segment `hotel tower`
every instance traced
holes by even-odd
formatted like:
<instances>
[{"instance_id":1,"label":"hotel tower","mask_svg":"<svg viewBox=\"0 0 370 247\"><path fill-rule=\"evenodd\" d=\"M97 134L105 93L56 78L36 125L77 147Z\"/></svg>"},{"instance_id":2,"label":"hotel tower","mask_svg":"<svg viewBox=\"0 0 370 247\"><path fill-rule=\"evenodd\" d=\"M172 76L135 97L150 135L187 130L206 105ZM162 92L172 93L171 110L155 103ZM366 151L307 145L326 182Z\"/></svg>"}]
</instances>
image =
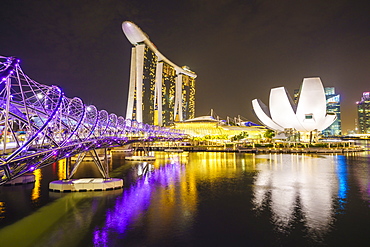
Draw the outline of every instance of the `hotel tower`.
<instances>
[{"instance_id":1,"label":"hotel tower","mask_svg":"<svg viewBox=\"0 0 370 247\"><path fill-rule=\"evenodd\" d=\"M133 46L132 49L128 101L126 113L126 118L152 125L166 126L176 121L182 121L193 118L195 113L195 79L197 75L186 66L180 67L173 63L160 53L154 44L150 41L148 36L137 26L133 22L126 21L122 23L122 28L124 33Z\"/></svg>"}]
</instances>

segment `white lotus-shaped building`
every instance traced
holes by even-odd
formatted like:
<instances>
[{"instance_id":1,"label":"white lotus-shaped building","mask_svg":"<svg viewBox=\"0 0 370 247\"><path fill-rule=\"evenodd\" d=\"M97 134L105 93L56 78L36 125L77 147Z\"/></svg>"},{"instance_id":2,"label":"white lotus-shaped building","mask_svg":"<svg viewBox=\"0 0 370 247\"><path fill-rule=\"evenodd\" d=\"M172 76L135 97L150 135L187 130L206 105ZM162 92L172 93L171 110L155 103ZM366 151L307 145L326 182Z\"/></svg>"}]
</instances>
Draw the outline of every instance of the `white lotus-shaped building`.
<instances>
[{"instance_id":1,"label":"white lotus-shaped building","mask_svg":"<svg viewBox=\"0 0 370 247\"><path fill-rule=\"evenodd\" d=\"M316 130L320 131L325 129L331 125L336 119L335 113L327 113L325 93L320 78L304 78L300 91L297 106L294 102L284 87L273 88L270 92L269 103L269 108L259 99L252 100L253 109L257 117L263 124L272 129L278 131L284 131L284 129L293 129L305 132Z\"/></svg>"}]
</instances>

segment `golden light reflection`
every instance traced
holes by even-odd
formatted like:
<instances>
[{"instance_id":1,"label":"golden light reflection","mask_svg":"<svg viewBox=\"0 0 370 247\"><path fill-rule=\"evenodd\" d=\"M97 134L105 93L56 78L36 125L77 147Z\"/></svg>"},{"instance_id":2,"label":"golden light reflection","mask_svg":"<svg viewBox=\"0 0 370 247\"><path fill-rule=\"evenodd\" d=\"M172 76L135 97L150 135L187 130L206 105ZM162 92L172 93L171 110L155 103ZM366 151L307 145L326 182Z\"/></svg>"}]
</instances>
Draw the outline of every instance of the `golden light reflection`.
<instances>
[{"instance_id":1,"label":"golden light reflection","mask_svg":"<svg viewBox=\"0 0 370 247\"><path fill-rule=\"evenodd\" d=\"M41 169L36 169L33 173L35 177L34 189L33 187L31 195L31 200L33 201L37 200L40 196L41 186L42 173Z\"/></svg>"},{"instance_id":2,"label":"golden light reflection","mask_svg":"<svg viewBox=\"0 0 370 247\"><path fill-rule=\"evenodd\" d=\"M159 153L155 154L157 159L154 163L155 170L160 169L158 181L161 185L152 197L152 204L158 204L162 209L159 216L158 212L150 214L152 224L158 224L158 227L152 227L153 231L150 235L154 236L162 229L167 227L172 228L173 219L174 217L181 218L184 228L187 225L191 225L197 209L198 198L195 180L195 173L187 171L188 152L179 154ZM167 164L164 167L159 164L164 162L158 160L165 159Z\"/></svg>"},{"instance_id":3,"label":"golden light reflection","mask_svg":"<svg viewBox=\"0 0 370 247\"><path fill-rule=\"evenodd\" d=\"M177 227L186 228L192 224L198 209L198 191L197 184L204 182L214 184L219 183L220 179L234 178L239 177L241 171L255 171L255 167L256 163L254 154L242 154L214 152L199 152L195 153L186 153L178 154L158 153L156 156L156 163L161 159L167 159L168 162L166 166L167 173L162 184L152 197L151 204L156 204L153 208L161 208L160 214L157 211L150 213L151 220L148 222L157 226L151 227L152 231L150 235L154 237L158 235L161 229ZM179 224L173 221L174 217ZM159 166L155 165L157 169L161 169Z\"/></svg>"},{"instance_id":4,"label":"golden light reflection","mask_svg":"<svg viewBox=\"0 0 370 247\"><path fill-rule=\"evenodd\" d=\"M57 163L58 167L58 179L60 180L65 179L66 171L66 159L61 159L63 160L59 160Z\"/></svg>"},{"instance_id":5,"label":"golden light reflection","mask_svg":"<svg viewBox=\"0 0 370 247\"><path fill-rule=\"evenodd\" d=\"M6 210L5 209L5 202L1 202L0 200L0 219L2 219L6 216L2 215L4 214Z\"/></svg>"},{"instance_id":6,"label":"golden light reflection","mask_svg":"<svg viewBox=\"0 0 370 247\"><path fill-rule=\"evenodd\" d=\"M235 176L237 169L236 163L235 161L236 157L236 153L213 152L207 152L203 153L199 153L197 160L201 163L196 166L190 167L197 170L191 171L197 174L208 179L212 182L219 178L221 174L226 178Z\"/></svg>"},{"instance_id":7,"label":"golden light reflection","mask_svg":"<svg viewBox=\"0 0 370 247\"><path fill-rule=\"evenodd\" d=\"M198 186L204 182L213 186L219 186L220 180L240 177L240 173L244 171L255 171L256 162L254 154L245 154L214 152L176 153L156 152L156 160L153 164L154 168L154 173L156 177L155 182L158 186L151 187L151 205L154 206L149 208L150 225L152 223L150 236L154 238L164 229L176 227L183 228L190 227L194 222L197 213L199 202ZM173 225L173 218L178 218L183 223L180 225ZM155 209L161 208L160 212Z\"/></svg>"}]
</instances>

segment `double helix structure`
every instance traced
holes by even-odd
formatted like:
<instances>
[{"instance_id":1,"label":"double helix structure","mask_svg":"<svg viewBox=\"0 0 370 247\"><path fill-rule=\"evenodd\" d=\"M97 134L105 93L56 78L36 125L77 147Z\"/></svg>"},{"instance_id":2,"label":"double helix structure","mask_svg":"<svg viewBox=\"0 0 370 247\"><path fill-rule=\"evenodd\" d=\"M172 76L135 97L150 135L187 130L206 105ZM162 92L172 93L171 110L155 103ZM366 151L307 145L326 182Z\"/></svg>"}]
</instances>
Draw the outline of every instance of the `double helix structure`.
<instances>
[{"instance_id":1,"label":"double helix structure","mask_svg":"<svg viewBox=\"0 0 370 247\"><path fill-rule=\"evenodd\" d=\"M60 87L53 85L43 85L29 78L22 70L20 66L20 60L14 57L6 57L0 56L0 164L0 185L25 174L53 163L61 159L94 151L98 149L122 146L137 141L173 140L182 138L182 133L159 126L154 126L138 122L134 120L126 119L113 113L109 113L105 110L99 110L93 105L85 105L79 97L67 98Z\"/></svg>"}]
</instances>

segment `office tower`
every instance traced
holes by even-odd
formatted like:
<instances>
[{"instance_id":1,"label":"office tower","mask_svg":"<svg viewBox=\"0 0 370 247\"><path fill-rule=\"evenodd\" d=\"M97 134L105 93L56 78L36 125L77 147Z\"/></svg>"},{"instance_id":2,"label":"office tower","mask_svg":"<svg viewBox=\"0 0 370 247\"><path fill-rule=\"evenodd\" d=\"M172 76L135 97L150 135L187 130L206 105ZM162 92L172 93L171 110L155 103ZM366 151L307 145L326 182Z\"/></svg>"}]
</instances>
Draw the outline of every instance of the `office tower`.
<instances>
[{"instance_id":1,"label":"office tower","mask_svg":"<svg viewBox=\"0 0 370 247\"><path fill-rule=\"evenodd\" d=\"M325 92L327 108L327 112L333 112L335 113L337 117L333 124L329 126L329 127L322 131L322 135L325 136L339 136L342 134L341 125L341 121L340 100L340 95L335 93L335 88L333 87L325 87Z\"/></svg>"},{"instance_id":2,"label":"office tower","mask_svg":"<svg viewBox=\"0 0 370 247\"><path fill-rule=\"evenodd\" d=\"M126 118L153 125L165 126L177 121L184 121L195 117L195 82L196 74L190 70L187 66L180 67L173 63L161 54L153 43L150 41L148 36L137 26L133 23L127 21L122 24L123 31L128 39L133 45L132 50L130 76L129 91Z\"/></svg>"},{"instance_id":3,"label":"office tower","mask_svg":"<svg viewBox=\"0 0 370 247\"><path fill-rule=\"evenodd\" d=\"M359 134L370 134L370 92L363 92L363 97L362 95L361 101L356 102L357 106L358 116L358 130Z\"/></svg>"},{"instance_id":4,"label":"office tower","mask_svg":"<svg viewBox=\"0 0 370 247\"><path fill-rule=\"evenodd\" d=\"M326 101L326 106L327 112L336 114L336 120L327 128L321 131L322 135L327 137L330 136L339 136L342 134L341 127L341 121L340 100L340 96L339 94L335 94L335 88L333 87L325 87L324 89ZM294 93L294 103L298 103L299 94L300 90L295 88Z\"/></svg>"}]
</instances>

